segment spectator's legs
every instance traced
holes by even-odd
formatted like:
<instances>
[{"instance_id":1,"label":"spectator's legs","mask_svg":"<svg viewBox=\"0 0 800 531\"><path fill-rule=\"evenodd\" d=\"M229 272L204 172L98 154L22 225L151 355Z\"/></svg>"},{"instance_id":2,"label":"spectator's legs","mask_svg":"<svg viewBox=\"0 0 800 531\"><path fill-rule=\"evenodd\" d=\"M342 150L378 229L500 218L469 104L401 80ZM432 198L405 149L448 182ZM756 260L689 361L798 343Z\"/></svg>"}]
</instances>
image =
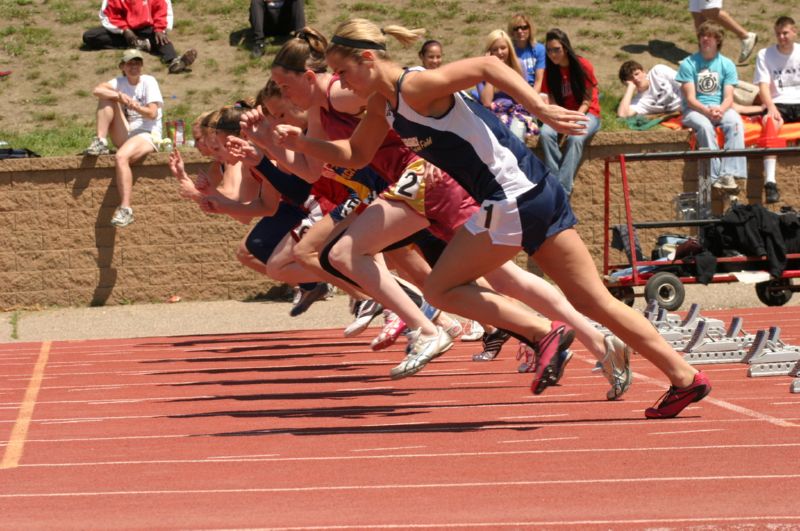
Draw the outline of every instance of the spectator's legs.
<instances>
[{"instance_id":1,"label":"spectator's legs","mask_svg":"<svg viewBox=\"0 0 800 531\"><path fill-rule=\"evenodd\" d=\"M716 22L736 35L740 40L744 39L748 36L748 32L735 20L725 11L717 8L704 10L700 13L704 20L710 20Z\"/></svg>"},{"instance_id":2,"label":"spectator's legs","mask_svg":"<svg viewBox=\"0 0 800 531\"><path fill-rule=\"evenodd\" d=\"M684 113L682 122L684 126L693 129L696 135L697 143L698 148L712 149L714 150L719 149L715 127L705 115L693 110L689 110ZM716 182L720 175L720 158L714 158L710 160L710 179L711 183Z\"/></svg>"},{"instance_id":3,"label":"spectator's legs","mask_svg":"<svg viewBox=\"0 0 800 531\"><path fill-rule=\"evenodd\" d=\"M737 112L732 109L728 109L723 116L719 124L725 138L724 149L744 149L744 128L741 116ZM721 159L720 175L730 175L738 179L747 179L747 161L746 157L726 157Z\"/></svg>"},{"instance_id":4,"label":"spectator's legs","mask_svg":"<svg viewBox=\"0 0 800 531\"><path fill-rule=\"evenodd\" d=\"M163 63L168 64L177 57L177 53L172 42L170 42L162 46L159 46L155 38L155 32L153 27L146 27L136 30L134 32L138 38L149 41L151 53L160 57Z\"/></svg>"},{"instance_id":5,"label":"spectator's legs","mask_svg":"<svg viewBox=\"0 0 800 531\"><path fill-rule=\"evenodd\" d=\"M119 194L121 199L120 206L130 208L132 187L133 183L132 172L130 164L137 161L149 153L154 151L154 147L151 142L149 135L141 134L132 137L125 141L118 150L115 157L116 182Z\"/></svg>"},{"instance_id":6,"label":"spectator's legs","mask_svg":"<svg viewBox=\"0 0 800 531\"><path fill-rule=\"evenodd\" d=\"M557 174L559 180L568 195L571 195L573 188L575 174L581 161L583 150L586 143L589 142L600 127L600 119L594 115L590 113L586 115L588 119L586 134L577 136L567 136L565 144L563 148L563 154L561 164Z\"/></svg>"},{"instance_id":7,"label":"spectator's legs","mask_svg":"<svg viewBox=\"0 0 800 531\"><path fill-rule=\"evenodd\" d=\"M547 168L555 175L557 175L562 161L562 156L558 142L558 133L548 125L544 124L540 131L540 140L544 155L544 162Z\"/></svg>"},{"instance_id":8,"label":"spectator's legs","mask_svg":"<svg viewBox=\"0 0 800 531\"><path fill-rule=\"evenodd\" d=\"M255 42L262 42L265 38L265 19L267 7L265 0L251 0L250 9L250 22L253 33L253 38Z\"/></svg>"},{"instance_id":9,"label":"spectator's legs","mask_svg":"<svg viewBox=\"0 0 800 531\"><path fill-rule=\"evenodd\" d=\"M128 46L122 34L111 33L103 27L97 27L87 30L83 35L83 41L86 47L90 49L123 49Z\"/></svg>"},{"instance_id":10,"label":"spectator's legs","mask_svg":"<svg viewBox=\"0 0 800 531\"><path fill-rule=\"evenodd\" d=\"M286 0L281 10L279 24L279 28L281 31L285 30L287 34L293 31L301 30L305 25L304 6L304 0Z\"/></svg>"}]
</instances>

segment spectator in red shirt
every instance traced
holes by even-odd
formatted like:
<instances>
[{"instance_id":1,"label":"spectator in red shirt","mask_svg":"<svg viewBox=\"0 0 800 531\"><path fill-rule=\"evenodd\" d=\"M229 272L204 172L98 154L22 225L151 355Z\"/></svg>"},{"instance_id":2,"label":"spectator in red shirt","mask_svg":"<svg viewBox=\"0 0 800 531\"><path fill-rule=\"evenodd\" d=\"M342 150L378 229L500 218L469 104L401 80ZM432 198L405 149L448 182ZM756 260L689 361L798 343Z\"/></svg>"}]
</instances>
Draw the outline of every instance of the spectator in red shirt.
<instances>
[{"instance_id":1,"label":"spectator in red shirt","mask_svg":"<svg viewBox=\"0 0 800 531\"><path fill-rule=\"evenodd\" d=\"M565 136L559 143L559 134L548 125L543 125L540 131L540 140L543 150L545 163L549 170L556 175L567 193L571 195L576 171L580 163L584 146L594 135L601 126L598 84L592 64L586 59L577 55L572 48L568 36L562 30L555 28L546 33L546 59L545 74L541 92L549 98L549 103L558 105L568 109L580 111L586 115L587 123L586 134Z\"/></svg>"},{"instance_id":2,"label":"spectator in red shirt","mask_svg":"<svg viewBox=\"0 0 800 531\"><path fill-rule=\"evenodd\" d=\"M197 56L196 49L190 49L179 57L167 34L168 30L172 29L173 15L171 0L102 0L99 16L102 25L88 30L83 34L83 41L87 49L121 49L134 48L161 56L162 61L167 64L169 73L179 73L184 71L193 63Z\"/></svg>"}]
</instances>

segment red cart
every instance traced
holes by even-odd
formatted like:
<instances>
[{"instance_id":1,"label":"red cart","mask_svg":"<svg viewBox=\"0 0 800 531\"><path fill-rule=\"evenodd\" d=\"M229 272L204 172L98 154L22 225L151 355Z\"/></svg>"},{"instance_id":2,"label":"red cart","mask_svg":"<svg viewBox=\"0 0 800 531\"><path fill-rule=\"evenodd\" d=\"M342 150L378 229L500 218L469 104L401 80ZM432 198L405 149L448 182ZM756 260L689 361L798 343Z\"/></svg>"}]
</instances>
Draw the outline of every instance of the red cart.
<instances>
[{"instance_id":1,"label":"red cart","mask_svg":"<svg viewBox=\"0 0 800 531\"><path fill-rule=\"evenodd\" d=\"M636 296L644 296L648 301L655 300L660 306L672 311L680 307L685 297L684 284L698 283L694 273L696 269L692 258L670 262L651 260L639 260L635 251L634 228L647 228L698 227L718 222L706 213L705 219L634 222L632 218L630 192L626 165L630 162L660 161L681 159L688 160L709 159L715 157L745 156L762 158L767 155L800 155L800 147L785 148L760 148L736 150L714 150L624 154L607 158L605 165L604 239L603 272L605 285L615 297L632 306ZM630 254L630 264L610 264L611 228L611 164L619 163L628 243ZM775 278L754 284L759 301L770 306L778 306L789 302L793 292L800 291L800 285L793 284L792 279L800 278L800 253L792 253L787 256L787 266L780 278ZM744 271L763 271L767 269L765 256L717 257L718 268L724 271L713 275L712 283L726 283L739 281L734 273ZM707 179L701 178L701 195L710 193ZM644 287L640 293L633 288Z\"/></svg>"}]
</instances>

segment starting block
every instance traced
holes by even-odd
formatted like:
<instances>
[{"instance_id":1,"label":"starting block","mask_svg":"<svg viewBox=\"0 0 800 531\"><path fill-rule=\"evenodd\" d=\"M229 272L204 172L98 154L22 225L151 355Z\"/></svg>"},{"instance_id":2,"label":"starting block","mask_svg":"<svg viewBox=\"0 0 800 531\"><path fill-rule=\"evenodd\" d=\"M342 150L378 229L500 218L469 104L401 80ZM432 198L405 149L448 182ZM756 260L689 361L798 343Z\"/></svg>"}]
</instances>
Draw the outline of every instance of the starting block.
<instances>
[{"instance_id":1,"label":"starting block","mask_svg":"<svg viewBox=\"0 0 800 531\"><path fill-rule=\"evenodd\" d=\"M683 350L686 344L691 341L702 321L704 332L711 337L720 338L727 335L736 336L741 328L741 318L735 318L727 329L724 322L718 319L701 318L698 304L692 304L685 318L681 319L677 314L669 314L663 309L658 309L655 314L651 313L648 317L650 321L659 332L662 337L678 350Z\"/></svg>"},{"instance_id":2,"label":"starting block","mask_svg":"<svg viewBox=\"0 0 800 531\"><path fill-rule=\"evenodd\" d=\"M750 351L744 361L749 362L748 376L752 377L782 375L800 376L800 347L786 345L780 338L780 327L772 327L767 331L759 331ZM800 390L794 391L794 382L792 392L800 392Z\"/></svg>"},{"instance_id":3,"label":"starting block","mask_svg":"<svg viewBox=\"0 0 800 531\"><path fill-rule=\"evenodd\" d=\"M790 385L790 392L793 393L800 393L800 378L796 378Z\"/></svg>"},{"instance_id":4,"label":"starting block","mask_svg":"<svg viewBox=\"0 0 800 531\"><path fill-rule=\"evenodd\" d=\"M752 350L752 346L758 335L742 333L742 318L734 317L727 329L719 327L719 320L708 320L702 319L698 322L690 339L682 344L683 348L679 349L681 342L672 343L675 348L681 352L685 360L691 364L739 363L746 360Z\"/></svg>"}]
</instances>

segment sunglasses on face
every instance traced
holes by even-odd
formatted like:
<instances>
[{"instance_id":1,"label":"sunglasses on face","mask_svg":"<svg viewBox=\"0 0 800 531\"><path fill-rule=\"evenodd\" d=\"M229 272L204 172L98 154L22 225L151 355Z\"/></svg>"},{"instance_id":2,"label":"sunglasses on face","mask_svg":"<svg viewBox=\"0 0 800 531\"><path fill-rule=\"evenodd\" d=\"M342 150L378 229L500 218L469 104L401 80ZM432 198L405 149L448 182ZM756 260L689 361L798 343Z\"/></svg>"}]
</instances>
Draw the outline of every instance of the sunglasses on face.
<instances>
[{"instance_id":1,"label":"sunglasses on face","mask_svg":"<svg viewBox=\"0 0 800 531\"><path fill-rule=\"evenodd\" d=\"M525 31L529 30L529 25L522 25L518 26L514 26L513 29L512 27L513 31Z\"/></svg>"},{"instance_id":2,"label":"sunglasses on face","mask_svg":"<svg viewBox=\"0 0 800 531\"><path fill-rule=\"evenodd\" d=\"M564 50L563 49L562 47L548 47L550 48L546 48L546 52L549 53L560 53Z\"/></svg>"}]
</instances>

